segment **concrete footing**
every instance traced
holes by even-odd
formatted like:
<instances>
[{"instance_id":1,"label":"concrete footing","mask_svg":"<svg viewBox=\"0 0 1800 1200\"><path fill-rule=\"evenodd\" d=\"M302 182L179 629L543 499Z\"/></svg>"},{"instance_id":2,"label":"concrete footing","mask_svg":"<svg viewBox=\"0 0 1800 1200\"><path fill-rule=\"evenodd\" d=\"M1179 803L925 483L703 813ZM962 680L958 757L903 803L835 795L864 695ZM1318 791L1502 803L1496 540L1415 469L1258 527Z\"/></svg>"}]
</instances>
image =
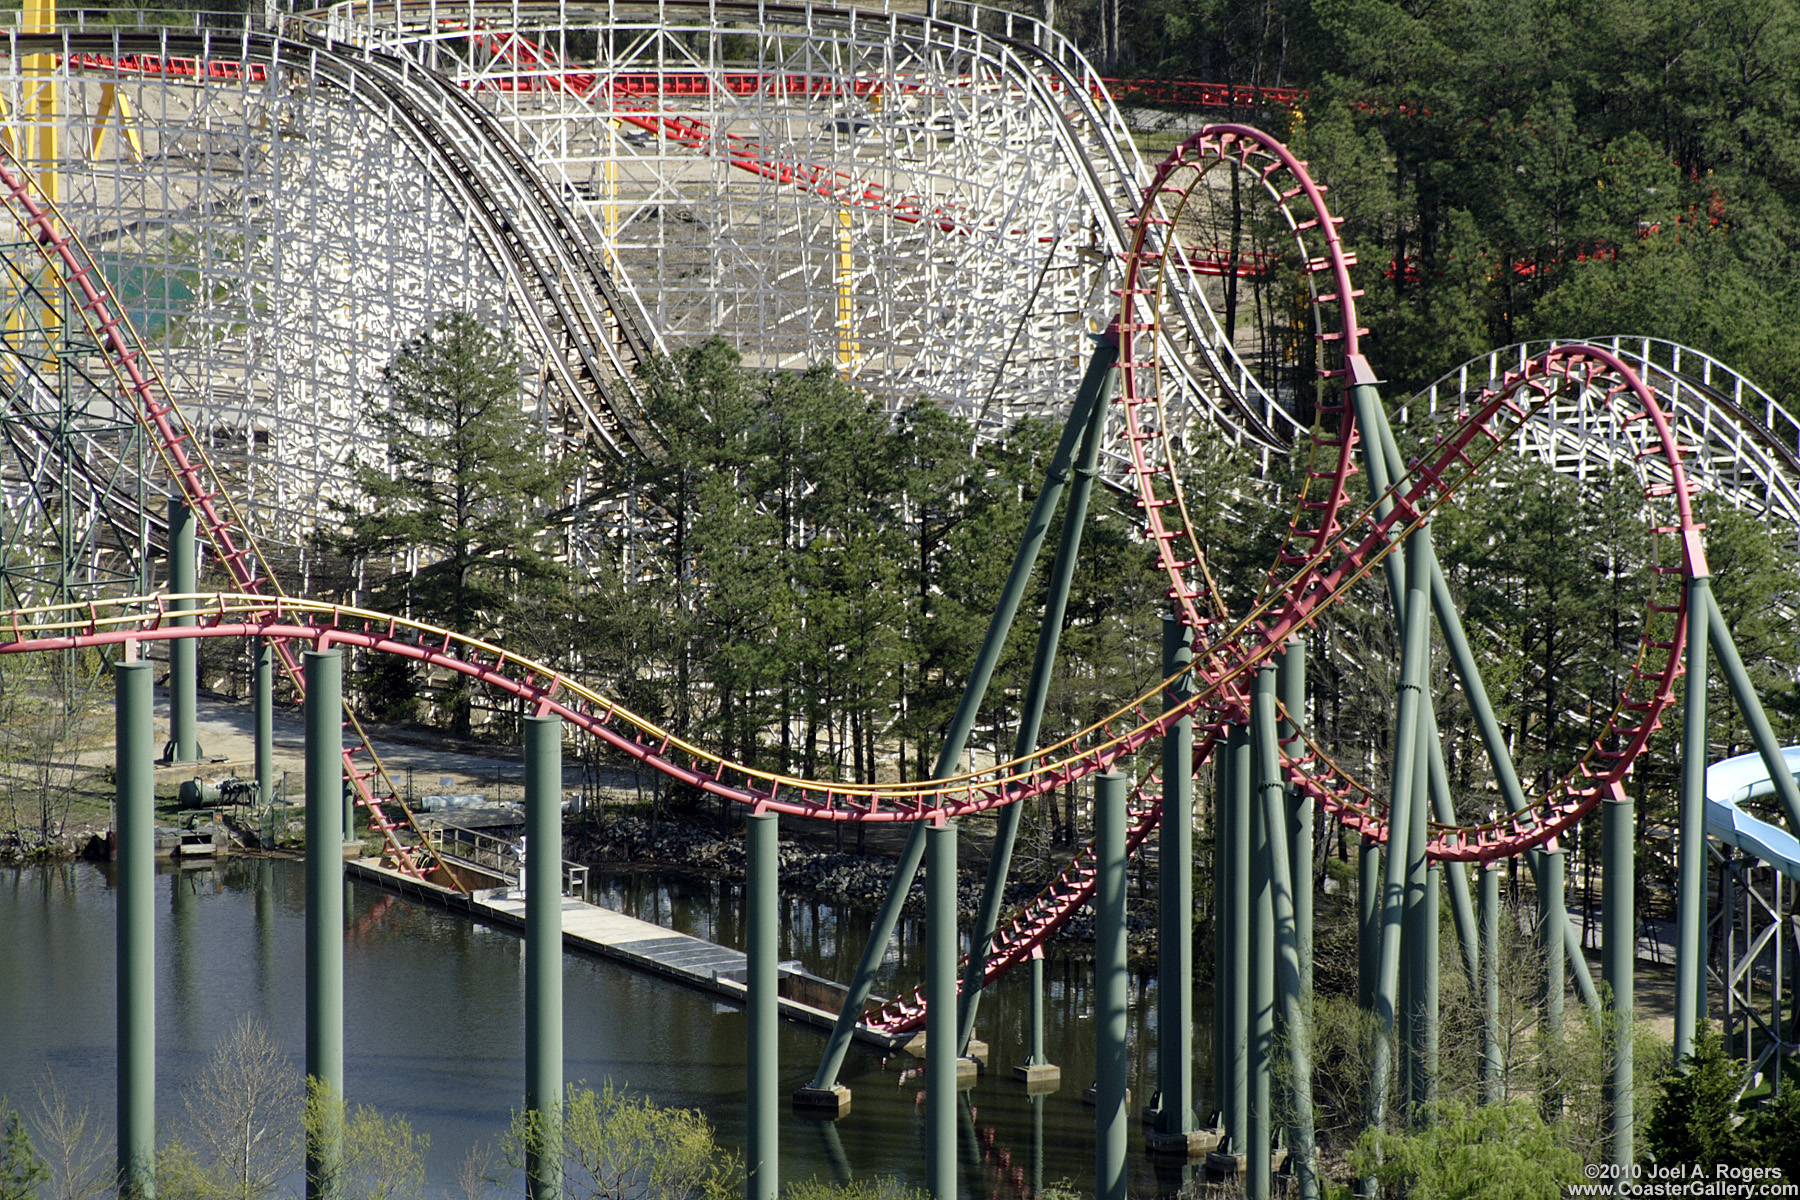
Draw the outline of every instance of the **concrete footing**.
<instances>
[{"instance_id":1,"label":"concrete footing","mask_svg":"<svg viewBox=\"0 0 1800 1200\"><path fill-rule=\"evenodd\" d=\"M959 1057L956 1061L956 1072L959 1089L973 1085L974 1081L982 1074L982 1063L974 1057Z\"/></svg>"},{"instance_id":2,"label":"concrete footing","mask_svg":"<svg viewBox=\"0 0 1800 1200\"><path fill-rule=\"evenodd\" d=\"M1243 1173L1247 1156L1240 1153L1232 1153L1215 1149L1206 1154L1205 1167L1209 1173L1233 1176Z\"/></svg>"},{"instance_id":3,"label":"concrete footing","mask_svg":"<svg viewBox=\"0 0 1800 1200\"><path fill-rule=\"evenodd\" d=\"M828 1088L803 1087L793 1093L792 1102L795 1110L810 1115L834 1119L848 1115L851 1109L852 1092L850 1088L840 1083Z\"/></svg>"},{"instance_id":4,"label":"concrete footing","mask_svg":"<svg viewBox=\"0 0 1800 1200\"><path fill-rule=\"evenodd\" d=\"M1193 1160L1205 1158L1217 1149L1224 1136L1224 1131L1219 1129L1202 1129L1183 1134L1172 1134L1150 1131L1146 1133L1145 1144L1147 1153L1155 1156Z\"/></svg>"},{"instance_id":5,"label":"concrete footing","mask_svg":"<svg viewBox=\"0 0 1800 1200\"><path fill-rule=\"evenodd\" d=\"M1097 1085L1091 1084L1084 1089L1082 1096L1082 1101L1085 1105L1094 1106L1097 1102ZM1125 1104L1128 1112L1132 1101L1132 1092L1127 1088L1125 1096Z\"/></svg>"},{"instance_id":6,"label":"concrete footing","mask_svg":"<svg viewBox=\"0 0 1800 1200\"><path fill-rule=\"evenodd\" d=\"M1025 1085L1028 1093L1034 1093L1040 1090L1051 1091L1059 1087L1061 1078L1061 1067L1055 1064L1017 1064L1012 1069L1012 1079Z\"/></svg>"}]
</instances>

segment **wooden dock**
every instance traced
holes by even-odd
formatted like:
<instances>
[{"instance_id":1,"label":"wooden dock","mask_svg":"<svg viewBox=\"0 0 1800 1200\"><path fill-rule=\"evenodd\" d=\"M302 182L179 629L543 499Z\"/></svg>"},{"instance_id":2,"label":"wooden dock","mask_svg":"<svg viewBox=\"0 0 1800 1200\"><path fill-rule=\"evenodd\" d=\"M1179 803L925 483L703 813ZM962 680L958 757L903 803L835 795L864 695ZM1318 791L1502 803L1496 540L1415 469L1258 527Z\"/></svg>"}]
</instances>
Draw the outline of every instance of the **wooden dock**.
<instances>
[{"instance_id":1,"label":"wooden dock","mask_svg":"<svg viewBox=\"0 0 1800 1200\"><path fill-rule=\"evenodd\" d=\"M562 917L564 949L618 963L689 986L741 1006L745 997L746 955L742 952L565 896ZM427 883L371 861L349 860L344 867L351 876L405 896L466 914L472 919L524 935L526 902L510 888L478 889L467 895ZM782 1018L827 1030L834 1026L845 986L784 964L780 972L779 1001ZM858 1024L856 1039L886 1050L904 1048L917 1034L890 1035Z\"/></svg>"}]
</instances>

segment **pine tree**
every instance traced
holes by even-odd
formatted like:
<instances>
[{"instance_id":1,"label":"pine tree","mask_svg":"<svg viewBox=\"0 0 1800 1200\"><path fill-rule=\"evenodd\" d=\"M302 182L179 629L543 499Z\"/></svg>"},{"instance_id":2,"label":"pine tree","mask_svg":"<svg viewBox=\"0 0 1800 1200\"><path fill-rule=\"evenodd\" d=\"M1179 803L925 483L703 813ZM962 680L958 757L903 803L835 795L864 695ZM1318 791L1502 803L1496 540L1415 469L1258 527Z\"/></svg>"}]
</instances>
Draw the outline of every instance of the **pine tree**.
<instances>
[{"instance_id":1,"label":"pine tree","mask_svg":"<svg viewBox=\"0 0 1800 1200\"><path fill-rule=\"evenodd\" d=\"M6 1105L4 1098L0 1098L0 1122L5 1128L0 1134L0 1200L33 1200L37 1193L38 1185L47 1178L46 1168L32 1147L29 1135L19 1113Z\"/></svg>"},{"instance_id":2,"label":"pine tree","mask_svg":"<svg viewBox=\"0 0 1800 1200\"><path fill-rule=\"evenodd\" d=\"M519 358L510 339L483 326L467 313L450 313L403 345L383 372L390 402L370 419L384 443L384 463L355 472L362 499L356 506L336 506L347 524L336 545L350 555L417 555L417 572L398 571L376 589L376 601L388 609L456 632L493 639L508 628L541 627L560 604L564 574L553 558L547 508L561 492L563 474L521 405ZM454 733L465 737L471 732L471 699L465 685L455 684L449 698ZM530 611L528 623L509 619Z\"/></svg>"},{"instance_id":3,"label":"pine tree","mask_svg":"<svg viewBox=\"0 0 1800 1200\"><path fill-rule=\"evenodd\" d=\"M1646 1128L1646 1151L1651 1160L1660 1165L1699 1165L1707 1167L1738 1161L1738 1140L1735 1123L1738 1071L1742 1068L1727 1055L1719 1031L1709 1022L1700 1023L1691 1052L1665 1080Z\"/></svg>"}]
</instances>

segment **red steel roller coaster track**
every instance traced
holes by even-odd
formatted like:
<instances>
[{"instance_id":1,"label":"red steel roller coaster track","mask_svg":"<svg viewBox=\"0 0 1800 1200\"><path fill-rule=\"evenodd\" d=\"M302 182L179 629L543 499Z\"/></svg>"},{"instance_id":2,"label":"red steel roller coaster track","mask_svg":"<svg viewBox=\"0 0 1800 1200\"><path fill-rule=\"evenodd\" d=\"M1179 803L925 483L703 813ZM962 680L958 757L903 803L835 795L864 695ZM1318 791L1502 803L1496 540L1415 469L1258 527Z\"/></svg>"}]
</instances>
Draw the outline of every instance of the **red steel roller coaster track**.
<instances>
[{"instance_id":1,"label":"red steel roller coaster track","mask_svg":"<svg viewBox=\"0 0 1800 1200\"><path fill-rule=\"evenodd\" d=\"M156 369L150 355L105 282L91 255L36 187L11 150L0 143L0 189L16 223L44 256L49 270L74 303L75 311L102 349L123 397L141 426L148 431L181 498L189 505L221 564L237 587L251 594L281 589L250 533ZM424 860L437 858L429 847L402 843L398 829L381 807L383 802L399 806L410 817L353 712L345 710L356 737L343 751L344 770L371 825L382 835L385 851L403 872L424 879ZM285 640L271 642L292 685L304 695L304 673ZM464 889L453 873L445 872L454 887ZM357 760L366 753L369 767L365 768Z\"/></svg>"},{"instance_id":2,"label":"red steel roller coaster track","mask_svg":"<svg viewBox=\"0 0 1800 1200\"><path fill-rule=\"evenodd\" d=\"M1289 640L1315 622L1499 453L1522 424L1561 405L1585 404L1610 415L1614 436L1635 446L1660 546L1675 545L1654 571L1679 583L1705 568L1680 449L1653 395L1623 361L1586 345L1553 348L1492 388L1385 492L1381 503L1358 507L1347 499L1360 434L1347 398L1350 388L1374 383L1359 348L1349 265L1319 188L1287 149L1254 128L1212 126L1186 141L1159 168L1136 222L1119 307L1121 401L1147 538L1170 579L1169 595L1194 633L1193 698L1160 711L1166 681L1091 726L1023 758L943 780L866 784L805 779L743 766L683 740L567 676L486 642L389 615L262 593L269 580L251 541L84 249L33 194L16 165L0 165L0 191L69 291L107 354L126 397L158 440L172 475L243 591L190 597L157 596L24 610L0 617L0 654L196 637L274 638L298 683L290 642L364 647L462 674L554 714L670 778L754 808L825 820L875 822L951 818L1016 803L1106 769L1150 744L1183 715L1195 717L1198 765L1229 726L1249 720L1245 681ZM1184 263L1175 236L1187 200L1218 166L1247 172L1276 197L1302 250L1313 289L1327 389L1289 529L1257 603L1240 619L1226 615L1206 580L1204 557L1191 529L1171 440L1162 436L1158 334L1165 265ZM1484 861L1513 856L1552 840L1621 783L1670 700L1685 641L1685 595L1663 600L1651 594L1635 659L1609 717L1577 763L1522 811L1479 826L1432 825L1427 854L1436 861ZM1364 836L1386 839L1385 800L1303 738L1284 746L1281 766L1288 779ZM1093 893L1091 848L1002 932L992 952L989 979L1025 958ZM1158 817L1154 775L1145 777L1133 794L1133 845L1141 843ZM870 1018L887 1029L906 1029L923 1021L923 1005L904 1000Z\"/></svg>"}]
</instances>

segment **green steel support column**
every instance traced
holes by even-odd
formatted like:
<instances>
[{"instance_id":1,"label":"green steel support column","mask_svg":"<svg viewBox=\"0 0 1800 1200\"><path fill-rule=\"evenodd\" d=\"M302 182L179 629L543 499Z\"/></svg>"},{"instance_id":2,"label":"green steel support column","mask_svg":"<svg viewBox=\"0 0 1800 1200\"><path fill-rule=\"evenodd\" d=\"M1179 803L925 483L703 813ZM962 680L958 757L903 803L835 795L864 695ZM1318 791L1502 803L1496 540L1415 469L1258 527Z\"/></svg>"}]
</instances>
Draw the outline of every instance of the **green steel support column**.
<instances>
[{"instance_id":1,"label":"green steel support column","mask_svg":"<svg viewBox=\"0 0 1800 1200\"><path fill-rule=\"evenodd\" d=\"M155 1200L155 1080L154 741L152 669L148 662L129 662L115 666L116 707L115 760L117 819L117 1136L118 1187L121 1200Z\"/></svg>"},{"instance_id":2,"label":"green steel support column","mask_svg":"<svg viewBox=\"0 0 1800 1200\"><path fill-rule=\"evenodd\" d=\"M306 1073L336 1102L344 1099L343 992L344 882L341 816L342 790L342 655L338 650L308 651L304 656L306 749ZM307 1200L336 1200L341 1193L342 1127L337 1120L329 1116L307 1146Z\"/></svg>"},{"instance_id":3,"label":"green steel support column","mask_svg":"<svg viewBox=\"0 0 1800 1200\"><path fill-rule=\"evenodd\" d=\"M1472 653L1433 546L1428 541L1422 552L1430 578L1432 607L1509 813L1519 813L1527 806L1502 732L1491 706L1478 665ZM1382 481L1402 470L1402 460L1390 426L1379 402L1366 409L1357 408L1357 421L1372 431L1383 453L1365 456L1371 467L1371 496L1377 495L1374 459L1379 456ZM1565 919L1562 937L1568 961L1585 1004L1597 1011L1598 997L1579 942L1579 936ZM1453 877L1451 893L1460 936L1474 931L1465 927L1467 890L1465 880L1460 892ZM1529 851L1527 859L1540 892L1543 887L1543 852ZM1440 820L1448 820L1455 810L1434 799ZM1441 746L1437 747L1433 787L1442 775Z\"/></svg>"},{"instance_id":4,"label":"green steel support column","mask_svg":"<svg viewBox=\"0 0 1800 1200\"><path fill-rule=\"evenodd\" d=\"M1702 944L1707 921L1705 824L1705 772L1707 764L1707 663L1710 579L1705 575L1689 580L1685 688L1681 758L1681 787L1678 832L1677 943L1675 955L1677 974L1673 1052L1676 1064L1691 1054L1696 1023L1705 1017L1705 979Z\"/></svg>"},{"instance_id":5,"label":"green steel support column","mask_svg":"<svg viewBox=\"0 0 1800 1200\"><path fill-rule=\"evenodd\" d=\"M1230 1153L1243 1155L1249 1147L1249 1044L1251 1023L1252 895L1252 781L1251 746L1248 727L1236 724L1228 730L1227 751L1231 760L1229 778L1232 790L1229 807L1232 811L1228 907L1221 915L1228 927L1230 982L1226 1027L1227 1107L1226 1135Z\"/></svg>"},{"instance_id":6,"label":"green steel support column","mask_svg":"<svg viewBox=\"0 0 1800 1200\"><path fill-rule=\"evenodd\" d=\"M1420 965L1418 988L1421 1002L1413 1025L1420 1049L1420 1060L1415 1076L1418 1096L1415 1112L1419 1120L1430 1123L1436 1102L1440 1063L1440 943L1437 936L1443 881L1443 865L1434 863L1428 866L1420 923L1422 931L1427 931L1416 960Z\"/></svg>"},{"instance_id":7,"label":"green steel support column","mask_svg":"<svg viewBox=\"0 0 1800 1200\"><path fill-rule=\"evenodd\" d=\"M1418 739L1429 644L1429 628L1426 616L1429 599L1424 570L1414 570L1425 540L1411 537L1407 544L1409 587L1406 594L1403 656L1394 730L1393 774L1390 783L1388 838L1381 909L1379 956L1372 1013L1376 1023L1366 1124L1370 1128L1384 1127L1389 1090L1393 1075L1402 924L1406 903L1413 801L1425 799L1414 786L1419 752Z\"/></svg>"},{"instance_id":8,"label":"green steel support column","mask_svg":"<svg viewBox=\"0 0 1800 1200\"><path fill-rule=\"evenodd\" d=\"M1060 499L1077 444L1105 390L1110 386L1118 352L1116 342L1102 338L1096 346L1017 549L1008 576L935 765L933 778L944 778L954 773L964 749ZM925 835L922 825L915 825L897 862L887 895L877 916L813 1080L800 1097L822 1096L837 1087L837 1076L879 968L885 958L900 912L924 853Z\"/></svg>"},{"instance_id":9,"label":"green steel support column","mask_svg":"<svg viewBox=\"0 0 1800 1200\"><path fill-rule=\"evenodd\" d=\"M1026 1065L1040 1066L1048 1065L1045 1043L1044 974L1044 956L1041 946L1033 946L1030 956L1029 976L1030 980L1029 1039L1029 1054Z\"/></svg>"},{"instance_id":10,"label":"green steel support column","mask_svg":"<svg viewBox=\"0 0 1800 1200\"><path fill-rule=\"evenodd\" d=\"M1081 545L1088 505L1096 475L1114 376L1109 372L1103 379L1083 433L1052 568L1031 673L1020 704L1021 719L1013 747L1013 757L1022 758L1037 749L1040 724L1054 671L1061 630ZM1002 906L1014 843L1023 812L1022 804L1015 803L1000 809L983 895L970 938L970 951L959 998L958 1049L964 1053L972 1036L993 937Z\"/></svg>"},{"instance_id":11,"label":"green steel support column","mask_svg":"<svg viewBox=\"0 0 1800 1200\"><path fill-rule=\"evenodd\" d=\"M929 1189L938 1200L956 1200L958 1195L956 1050L957 866L957 827L952 823L928 825L926 832L927 964L926 1128Z\"/></svg>"},{"instance_id":12,"label":"green steel support column","mask_svg":"<svg viewBox=\"0 0 1800 1200\"><path fill-rule=\"evenodd\" d=\"M1427 744L1436 739L1437 729L1423 726L1428 705L1420 704L1419 752L1414 760L1414 788L1408 810L1406 909L1402 945L1406 963L1403 1006L1408 1052L1408 1125L1422 1125L1434 1091L1438 965L1438 907L1433 889L1438 882L1428 863Z\"/></svg>"},{"instance_id":13,"label":"green steel support column","mask_svg":"<svg viewBox=\"0 0 1800 1200\"><path fill-rule=\"evenodd\" d=\"M1186 1135L1194 1130L1192 1031L1193 792L1192 787L1193 733L1191 717L1183 717L1165 733L1162 750L1163 801L1159 831L1157 1095L1153 1133L1167 1139L1180 1139L1180 1153L1187 1153ZM1192 664L1191 631L1176 615L1164 613L1162 628L1162 672L1166 680ZM1185 675L1165 692L1164 711L1177 707L1192 695L1191 676Z\"/></svg>"},{"instance_id":14,"label":"green steel support column","mask_svg":"<svg viewBox=\"0 0 1800 1200\"><path fill-rule=\"evenodd\" d=\"M1270 1200L1274 1133L1271 1059L1274 1041L1275 979L1276 950L1272 890L1272 852L1274 831L1268 827L1266 797L1284 787L1278 768L1271 779L1256 748L1277 739L1273 700L1277 683L1274 665L1265 665L1257 671L1255 687L1257 706L1253 708L1250 734L1254 795L1248 810L1251 834L1250 915L1251 924L1248 1062L1248 1133L1244 1179L1248 1200ZM1267 722L1262 721L1264 693L1267 697Z\"/></svg>"},{"instance_id":15,"label":"green steel support column","mask_svg":"<svg viewBox=\"0 0 1800 1200\"><path fill-rule=\"evenodd\" d=\"M182 637L169 642L170 665L169 684L171 730L169 758L171 762L195 762L200 756L197 734L197 641ZM168 506L170 590L176 593L192 593L198 590L197 573L196 521L190 506L178 499L171 499ZM189 615L172 618L172 624L179 627L193 626L195 619ZM179 611L191 608L193 601L179 601L172 606Z\"/></svg>"},{"instance_id":16,"label":"green steel support column","mask_svg":"<svg viewBox=\"0 0 1800 1200\"><path fill-rule=\"evenodd\" d=\"M1096 1200L1126 1200L1125 1166L1128 1125L1126 1096L1127 1084L1126 809L1127 780L1123 774L1109 771L1097 776L1095 795L1096 855L1095 1036L1096 1040L1095 1119Z\"/></svg>"},{"instance_id":17,"label":"green steel support column","mask_svg":"<svg viewBox=\"0 0 1800 1200\"><path fill-rule=\"evenodd\" d=\"M1272 949L1288 1065L1284 1108L1289 1112L1289 1160L1299 1200L1316 1200L1319 1195L1311 1083L1313 1072L1310 1039L1310 1018L1303 988L1296 897L1301 890L1310 890L1310 856L1306 861L1307 875L1297 875L1292 867L1296 857L1288 836L1289 813L1281 778L1277 745L1274 671L1258 671L1253 723L1257 731L1258 778L1263 819L1268 838L1274 942Z\"/></svg>"},{"instance_id":18,"label":"green steel support column","mask_svg":"<svg viewBox=\"0 0 1800 1200\"><path fill-rule=\"evenodd\" d=\"M1210 1108L1213 1129L1226 1129L1229 1125L1227 1118L1229 1069L1227 1060L1229 999L1232 990L1230 953L1231 941L1225 918L1232 889L1229 875L1231 834L1230 830L1232 785L1229 776L1232 757L1226 743L1215 748L1210 760L1213 767L1212 877L1213 985L1211 1000L1211 1056L1212 1060Z\"/></svg>"},{"instance_id":19,"label":"green steel support column","mask_svg":"<svg viewBox=\"0 0 1800 1200\"><path fill-rule=\"evenodd\" d=\"M748 1089L747 1200L773 1200L779 1189L779 1051L778 959L779 955L779 816L774 812L757 812L747 818L747 873L746 880Z\"/></svg>"},{"instance_id":20,"label":"green steel support column","mask_svg":"<svg viewBox=\"0 0 1800 1200\"><path fill-rule=\"evenodd\" d=\"M1540 1023L1540 1034L1549 1066L1547 1076L1552 1082L1541 1097L1544 1119L1550 1121L1560 1120L1563 1110L1563 1095L1554 1081L1559 1077L1560 1063L1564 1056L1563 1020L1566 985L1564 966L1567 955L1558 931L1567 922L1564 885L1565 857L1561 849L1545 854L1539 894L1539 949L1544 961L1544 982Z\"/></svg>"},{"instance_id":21,"label":"green steel support column","mask_svg":"<svg viewBox=\"0 0 1800 1200\"><path fill-rule=\"evenodd\" d=\"M1775 737L1758 694L1742 662L1730 633L1730 628L1719 609L1716 597L1708 586L1704 591L1708 612L1707 632L1711 647L1745 724L1769 774L1791 830L1800 830L1800 787L1786 763L1779 740Z\"/></svg>"},{"instance_id":22,"label":"green steel support column","mask_svg":"<svg viewBox=\"0 0 1800 1200\"><path fill-rule=\"evenodd\" d=\"M1480 866L1480 913L1482 948L1481 989L1483 1012L1483 1053L1481 1069L1481 1103L1485 1105L1504 1102L1500 1034L1499 985L1499 946L1501 865L1495 861Z\"/></svg>"},{"instance_id":23,"label":"green steel support column","mask_svg":"<svg viewBox=\"0 0 1800 1200\"><path fill-rule=\"evenodd\" d=\"M1462 952L1462 966L1471 991L1478 986L1479 958L1479 935L1467 874L1460 865L1452 864L1446 878L1458 944ZM1459 823L1448 783L1448 774L1429 689L1425 696L1425 718L1421 736L1429 738L1426 743L1431 808L1436 821L1453 826Z\"/></svg>"},{"instance_id":24,"label":"green steel support column","mask_svg":"<svg viewBox=\"0 0 1800 1200\"><path fill-rule=\"evenodd\" d=\"M273 802L274 794L273 772L273 702L274 652L267 640L261 637L252 639L253 652L255 752L255 770L258 805L267 806Z\"/></svg>"},{"instance_id":25,"label":"green steel support column","mask_svg":"<svg viewBox=\"0 0 1800 1200\"><path fill-rule=\"evenodd\" d=\"M1622 786L1602 802L1603 880L1603 974L1612 991L1614 1045L1609 1084L1609 1162L1627 1168L1634 1162L1633 1035L1634 1031L1635 871L1635 828L1633 800Z\"/></svg>"},{"instance_id":26,"label":"green steel support column","mask_svg":"<svg viewBox=\"0 0 1800 1200\"><path fill-rule=\"evenodd\" d=\"M1288 835L1300 996L1309 1012L1312 992L1313 921L1314 901L1314 804L1310 795L1298 789L1291 789L1288 799ZM1303 638L1294 638L1278 658L1278 683L1281 702L1289 718L1279 725L1283 738L1297 737L1305 731L1307 651ZM1295 754L1304 753L1304 747L1296 745Z\"/></svg>"},{"instance_id":27,"label":"green steel support column","mask_svg":"<svg viewBox=\"0 0 1800 1200\"><path fill-rule=\"evenodd\" d=\"M1365 1012L1372 1012L1375 1004L1380 958L1380 920L1382 881L1382 845L1366 833L1359 833L1357 853L1357 899L1358 1007Z\"/></svg>"},{"instance_id":28,"label":"green steel support column","mask_svg":"<svg viewBox=\"0 0 1800 1200\"><path fill-rule=\"evenodd\" d=\"M526 1110L536 1135L528 1149L527 1178L530 1200L562 1200L563 997L562 844L562 720L556 716L533 717L525 720L526 873ZM755 1128L754 1103L751 1121Z\"/></svg>"}]
</instances>

